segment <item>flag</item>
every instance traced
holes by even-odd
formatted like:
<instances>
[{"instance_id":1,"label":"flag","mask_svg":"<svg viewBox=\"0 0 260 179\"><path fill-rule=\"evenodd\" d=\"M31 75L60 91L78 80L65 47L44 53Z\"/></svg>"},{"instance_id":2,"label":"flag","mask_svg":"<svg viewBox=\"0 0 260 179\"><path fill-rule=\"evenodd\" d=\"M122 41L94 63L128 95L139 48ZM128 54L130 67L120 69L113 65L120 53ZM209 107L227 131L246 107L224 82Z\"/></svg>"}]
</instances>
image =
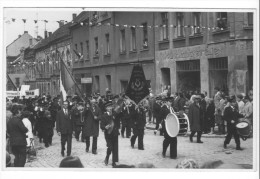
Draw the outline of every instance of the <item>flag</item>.
<instances>
[{"instance_id":1,"label":"flag","mask_svg":"<svg viewBox=\"0 0 260 179\"><path fill-rule=\"evenodd\" d=\"M68 69L63 61L63 59L59 60L61 61L60 66L61 64L60 69L60 90L62 98L62 101L65 101L66 99L66 97L68 93L73 87L75 84L71 74L70 73Z\"/></svg>"},{"instance_id":2,"label":"flag","mask_svg":"<svg viewBox=\"0 0 260 179\"><path fill-rule=\"evenodd\" d=\"M8 73L7 74L7 78L13 86L16 91L17 89L17 87L16 86L10 77ZM7 82L8 84L8 81Z\"/></svg>"},{"instance_id":3,"label":"flag","mask_svg":"<svg viewBox=\"0 0 260 179\"><path fill-rule=\"evenodd\" d=\"M125 93L126 95L127 96L137 104L141 101L147 96L149 95L149 90L145 77L142 65L135 65L133 68L129 83Z\"/></svg>"},{"instance_id":4,"label":"flag","mask_svg":"<svg viewBox=\"0 0 260 179\"><path fill-rule=\"evenodd\" d=\"M75 50L73 49L74 52L79 59L80 60L84 59L83 58L83 55Z\"/></svg>"}]
</instances>

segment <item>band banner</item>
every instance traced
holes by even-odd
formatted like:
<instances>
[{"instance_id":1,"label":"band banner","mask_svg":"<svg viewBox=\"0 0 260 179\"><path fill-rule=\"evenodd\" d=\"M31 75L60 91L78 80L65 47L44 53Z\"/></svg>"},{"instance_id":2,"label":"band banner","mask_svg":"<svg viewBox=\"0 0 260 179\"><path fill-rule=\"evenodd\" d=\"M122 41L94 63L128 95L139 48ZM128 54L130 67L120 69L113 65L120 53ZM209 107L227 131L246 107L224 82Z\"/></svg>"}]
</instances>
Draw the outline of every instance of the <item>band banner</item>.
<instances>
[{"instance_id":1,"label":"band banner","mask_svg":"<svg viewBox=\"0 0 260 179\"><path fill-rule=\"evenodd\" d=\"M149 89L146 80L142 65L136 64L138 65L134 65L128 86L126 90L126 96L130 98L132 100L137 104L148 95L149 95Z\"/></svg>"}]
</instances>

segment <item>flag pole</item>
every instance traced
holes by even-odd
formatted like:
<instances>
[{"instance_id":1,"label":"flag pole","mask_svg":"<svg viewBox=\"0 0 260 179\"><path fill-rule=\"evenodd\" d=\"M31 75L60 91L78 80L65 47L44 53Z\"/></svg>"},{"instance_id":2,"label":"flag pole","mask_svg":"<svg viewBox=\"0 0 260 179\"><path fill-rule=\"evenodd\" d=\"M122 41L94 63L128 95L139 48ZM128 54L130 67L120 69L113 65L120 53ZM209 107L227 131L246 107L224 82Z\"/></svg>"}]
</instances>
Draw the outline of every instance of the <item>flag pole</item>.
<instances>
[{"instance_id":1,"label":"flag pole","mask_svg":"<svg viewBox=\"0 0 260 179\"><path fill-rule=\"evenodd\" d=\"M61 64L64 65L69 74L77 88L80 93L80 98L85 102L86 102L84 98L82 97L83 95L75 80L70 72L67 67L65 63L61 57L59 53L58 54L59 58L61 63L59 64L63 63Z\"/></svg>"}]
</instances>

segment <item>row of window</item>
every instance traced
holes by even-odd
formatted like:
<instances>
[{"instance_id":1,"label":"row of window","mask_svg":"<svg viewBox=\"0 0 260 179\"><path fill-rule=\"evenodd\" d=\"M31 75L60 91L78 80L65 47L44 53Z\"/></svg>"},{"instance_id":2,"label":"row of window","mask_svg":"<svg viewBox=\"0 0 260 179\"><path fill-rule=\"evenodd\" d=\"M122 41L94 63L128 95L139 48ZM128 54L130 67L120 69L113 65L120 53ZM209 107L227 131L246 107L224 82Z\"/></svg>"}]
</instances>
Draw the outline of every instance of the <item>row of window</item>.
<instances>
[{"instance_id":1,"label":"row of window","mask_svg":"<svg viewBox=\"0 0 260 179\"><path fill-rule=\"evenodd\" d=\"M174 28L173 34L174 38L185 37L185 31L184 12L176 12L176 24ZM202 33L202 20L202 12L193 12L192 15L192 27L189 35L193 36ZM169 17L167 12L162 12L160 18L161 18L160 35L160 40L169 40ZM224 30L228 28L227 21L228 17L226 12L216 12L216 27ZM148 28L147 23L142 23L142 48L147 50L148 46ZM123 54L126 52L126 29L120 29L120 53ZM136 51L136 28L131 26L130 31L130 51ZM110 37L109 33L105 34L104 55L110 55ZM94 57L99 55L99 48L98 37L94 37ZM248 26L253 26L253 13L248 13L247 18L248 16ZM80 44L80 49L78 49L78 44L75 44L75 49L83 55L84 48L83 45L83 41ZM86 46L86 52L87 56L86 56L85 60L89 60L89 42L88 40L85 42Z\"/></svg>"},{"instance_id":2,"label":"row of window","mask_svg":"<svg viewBox=\"0 0 260 179\"><path fill-rule=\"evenodd\" d=\"M182 12L177 12L176 15L176 26L174 30L174 38L182 37L185 36L184 23L184 13ZM192 24L194 28L191 28L190 33L190 35L194 35L202 33L201 28L196 28L202 26L202 19L201 12L196 12L192 13L192 20L191 24ZM160 30L160 40L168 40L169 36L168 30L169 22L168 18L168 14L167 12L163 12L162 14L161 12L161 26L162 26ZM216 27L220 28L221 29L226 29L228 28L227 21L228 23L227 18L228 20L227 12L217 12L216 15ZM248 13L247 16L247 25L249 26L253 26L253 13Z\"/></svg>"},{"instance_id":3,"label":"row of window","mask_svg":"<svg viewBox=\"0 0 260 179\"><path fill-rule=\"evenodd\" d=\"M130 33L130 51L136 51L136 28L132 27L131 26ZM126 33L125 29L121 29L120 32L120 53L125 53L126 51ZM142 33L143 40L143 44L142 48L145 49L149 48L148 47L148 30L147 23L144 23L142 24L143 28L143 35ZM105 33L104 55L110 55L110 36L108 32L106 35ZM94 40L94 57L97 56L99 56L99 48L98 37L95 37ZM79 55L83 55L84 50L83 43L84 42L80 42L80 49L78 48L78 44L75 44L75 50L80 53L82 53ZM87 57L84 59L87 60L89 59L89 54L90 50L89 46L89 42L88 40L85 42L86 46L86 51Z\"/></svg>"}]
</instances>

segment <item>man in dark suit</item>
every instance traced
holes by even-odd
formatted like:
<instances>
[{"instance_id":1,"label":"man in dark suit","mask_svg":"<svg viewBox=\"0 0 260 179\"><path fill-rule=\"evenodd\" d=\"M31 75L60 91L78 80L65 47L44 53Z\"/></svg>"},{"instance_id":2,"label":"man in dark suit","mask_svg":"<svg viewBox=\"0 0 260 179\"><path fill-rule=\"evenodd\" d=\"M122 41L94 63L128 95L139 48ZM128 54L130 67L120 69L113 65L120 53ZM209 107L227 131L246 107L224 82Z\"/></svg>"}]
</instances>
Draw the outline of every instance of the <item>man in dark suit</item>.
<instances>
[{"instance_id":1,"label":"man in dark suit","mask_svg":"<svg viewBox=\"0 0 260 179\"><path fill-rule=\"evenodd\" d=\"M133 136L131 138L131 147L134 148L134 146L137 136L138 138L138 149L140 150L144 150L143 138L144 136L144 130L146 122L146 112L142 106L140 105L138 105L133 118Z\"/></svg>"},{"instance_id":2,"label":"man in dark suit","mask_svg":"<svg viewBox=\"0 0 260 179\"><path fill-rule=\"evenodd\" d=\"M189 111L188 115L189 119L191 133L190 136L190 141L193 142L193 137L197 131L197 143L204 143L201 141L203 121L202 110L200 105L200 101L201 97L200 95L196 95L194 98L194 103L192 103L189 107Z\"/></svg>"},{"instance_id":3,"label":"man in dark suit","mask_svg":"<svg viewBox=\"0 0 260 179\"><path fill-rule=\"evenodd\" d=\"M100 126L101 128L104 132L105 138L107 145L107 153L105 159L105 165L108 165L109 158L112 152L112 166L116 166L116 161L117 163L119 161L118 156L118 139L120 124L120 119L115 117L116 114L114 113L111 100L110 102L109 100L105 105L106 107L106 111L102 118Z\"/></svg>"},{"instance_id":4,"label":"man in dark suit","mask_svg":"<svg viewBox=\"0 0 260 179\"><path fill-rule=\"evenodd\" d=\"M64 100L63 105L61 110L57 112L56 121L56 129L59 136L61 136L61 155L64 156L65 145L67 141L67 156L70 156L71 154L72 137L73 129L73 121L71 118L70 111L69 113L68 106L68 101L65 101Z\"/></svg>"},{"instance_id":5,"label":"man in dark suit","mask_svg":"<svg viewBox=\"0 0 260 179\"><path fill-rule=\"evenodd\" d=\"M97 154L97 142L99 134L99 121L101 120L102 114L100 109L96 103L95 100L90 101L92 102L86 104L86 110L84 111L84 115L85 119L83 124L82 135L83 138L86 139L86 152L89 152L90 142L90 138L91 136L93 138L92 143L92 152L93 154Z\"/></svg>"},{"instance_id":6,"label":"man in dark suit","mask_svg":"<svg viewBox=\"0 0 260 179\"><path fill-rule=\"evenodd\" d=\"M240 140L239 136L237 132L236 125L238 121L239 118L243 117L243 115L239 114L238 110L236 107L236 100L235 96L232 96L228 98L229 105L228 103L227 107L224 110L224 116L223 116L225 121L227 121L227 134L224 143L224 148L227 148L227 144L229 144L232 137L233 136L234 136L236 145L236 150L242 150L240 146Z\"/></svg>"}]
</instances>

